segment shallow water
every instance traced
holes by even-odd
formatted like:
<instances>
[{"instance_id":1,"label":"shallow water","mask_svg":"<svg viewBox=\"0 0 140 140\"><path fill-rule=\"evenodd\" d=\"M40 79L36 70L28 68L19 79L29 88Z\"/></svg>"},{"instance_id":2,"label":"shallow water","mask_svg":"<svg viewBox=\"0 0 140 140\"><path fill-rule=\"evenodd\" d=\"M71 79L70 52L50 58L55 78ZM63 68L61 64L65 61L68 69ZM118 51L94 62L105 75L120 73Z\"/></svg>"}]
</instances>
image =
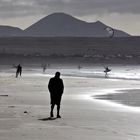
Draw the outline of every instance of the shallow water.
<instances>
[{"instance_id":1,"label":"shallow water","mask_svg":"<svg viewBox=\"0 0 140 140\"><path fill-rule=\"evenodd\" d=\"M107 78L126 79L133 79L140 80L140 66L116 66L112 67L109 68L111 68L111 72L109 72ZM83 69L78 72L82 74L80 75L90 76L101 77L105 77L104 69L101 67L96 67L98 68L90 69Z\"/></svg>"},{"instance_id":2,"label":"shallow water","mask_svg":"<svg viewBox=\"0 0 140 140\"><path fill-rule=\"evenodd\" d=\"M93 66L95 67L91 67L87 68L89 67L78 69L75 68L71 69L50 69L46 70L46 73L49 73L54 74L55 71L60 71L63 75L76 76L84 77L95 78L93 77L105 78L104 67L100 66ZM140 80L140 66L133 66L129 65L131 66L115 66L109 67L111 70L111 72L109 72L107 78L120 79L131 79Z\"/></svg>"},{"instance_id":3,"label":"shallow water","mask_svg":"<svg viewBox=\"0 0 140 140\"><path fill-rule=\"evenodd\" d=\"M49 74L50 75L55 75L53 74L57 71L59 71L63 74L61 75L73 76L84 77L95 78L93 77L105 78L105 75L104 70L105 70L103 66L95 66L93 67L84 67L80 69L76 68L55 68L51 69L50 67L48 70L47 68L45 73L42 72L44 71L40 68L24 68L23 66L23 74L26 75L32 75L32 74L36 75L38 74L44 76ZM140 80L140 66L136 66L132 65L125 66L119 65L121 66L110 66L111 72L109 72L106 78L121 79L129 79ZM12 68L8 68L6 69L0 69L0 76L2 76L12 74L14 75L16 71L16 69Z\"/></svg>"}]
</instances>

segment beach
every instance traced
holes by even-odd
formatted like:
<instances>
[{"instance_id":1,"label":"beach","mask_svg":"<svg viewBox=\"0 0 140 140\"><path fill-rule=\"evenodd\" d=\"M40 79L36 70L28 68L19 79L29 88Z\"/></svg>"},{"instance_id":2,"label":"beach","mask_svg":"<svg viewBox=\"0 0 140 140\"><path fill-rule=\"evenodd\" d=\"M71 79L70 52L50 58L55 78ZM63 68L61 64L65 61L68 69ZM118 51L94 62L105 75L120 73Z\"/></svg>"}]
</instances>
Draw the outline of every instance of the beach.
<instances>
[{"instance_id":1,"label":"beach","mask_svg":"<svg viewBox=\"0 0 140 140\"><path fill-rule=\"evenodd\" d=\"M139 140L140 138L139 130L140 130L140 106L133 106L126 104L122 102L117 103L116 101L104 99L95 98L95 96L101 96L109 94L117 94L118 91L124 91L121 96L116 96L120 98L125 94L129 93L130 94L137 90L136 99L138 94L140 84L139 80L121 79L98 77L90 77L74 76L62 73L62 78L64 81L65 89L61 105L61 119L49 119L50 109L50 98L47 86L49 80L53 75L56 69L46 71L46 74L43 74L36 71L33 73L29 72L23 73L22 77L15 78L15 73L9 72L5 74L1 73L0 76L0 132L0 139L3 140L39 140L37 139L44 140L48 139L51 140L91 140L95 139L102 140ZM59 71L64 72L64 69ZM124 100L127 100L126 96Z\"/></svg>"}]
</instances>

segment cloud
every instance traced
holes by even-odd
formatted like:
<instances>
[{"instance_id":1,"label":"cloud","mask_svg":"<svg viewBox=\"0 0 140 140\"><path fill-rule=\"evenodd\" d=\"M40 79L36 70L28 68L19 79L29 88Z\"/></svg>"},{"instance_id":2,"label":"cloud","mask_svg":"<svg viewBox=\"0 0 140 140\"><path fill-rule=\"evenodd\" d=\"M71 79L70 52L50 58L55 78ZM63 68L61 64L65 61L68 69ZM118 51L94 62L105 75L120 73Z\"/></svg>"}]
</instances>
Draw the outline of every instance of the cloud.
<instances>
[{"instance_id":1,"label":"cloud","mask_svg":"<svg viewBox=\"0 0 140 140\"><path fill-rule=\"evenodd\" d=\"M133 34L139 34L140 26L140 1L138 0L0 0L0 24L4 24L17 26L18 27L25 28L30 25L37 21L39 19L52 13L57 12L64 12L79 18L79 19L86 20L91 22L93 21L100 20L104 22L106 24L123 30Z\"/></svg>"},{"instance_id":2,"label":"cloud","mask_svg":"<svg viewBox=\"0 0 140 140\"><path fill-rule=\"evenodd\" d=\"M124 13L124 14L128 13L135 14L139 14L140 12L140 1L138 0L93 0L23 0L1 0L0 3L0 17L7 18L21 16L27 16L36 15L34 14L43 15L41 14L47 15L54 12L64 12L77 16L82 16L97 15L101 15L113 13Z\"/></svg>"}]
</instances>

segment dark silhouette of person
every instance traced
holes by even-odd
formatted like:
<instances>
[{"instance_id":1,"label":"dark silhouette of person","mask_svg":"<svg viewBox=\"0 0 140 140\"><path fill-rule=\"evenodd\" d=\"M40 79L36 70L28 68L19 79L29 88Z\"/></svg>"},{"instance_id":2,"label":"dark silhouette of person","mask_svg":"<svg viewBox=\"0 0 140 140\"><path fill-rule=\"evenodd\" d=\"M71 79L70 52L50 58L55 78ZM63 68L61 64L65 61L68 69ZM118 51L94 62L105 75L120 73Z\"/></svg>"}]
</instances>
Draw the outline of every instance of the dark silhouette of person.
<instances>
[{"instance_id":1,"label":"dark silhouette of person","mask_svg":"<svg viewBox=\"0 0 140 140\"><path fill-rule=\"evenodd\" d=\"M48 86L48 87L50 94L51 104L51 108L50 117L54 117L53 112L53 108L54 110L55 105L57 105L57 118L61 118L60 113L60 104L62 95L64 90L64 86L63 81L60 77L60 72L56 72L54 77L50 79Z\"/></svg>"},{"instance_id":2,"label":"dark silhouette of person","mask_svg":"<svg viewBox=\"0 0 140 140\"><path fill-rule=\"evenodd\" d=\"M19 65L15 67L17 68L16 75L16 79L20 73L20 77L22 73L22 67L19 63Z\"/></svg>"},{"instance_id":3,"label":"dark silhouette of person","mask_svg":"<svg viewBox=\"0 0 140 140\"><path fill-rule=\"evenodd\" d=\"M107 68L106 66L104 71L105 73L105 77L107 77L109 71L110 73L111 69L108 68L108 65Z\"/></svg>"}]
</instances>

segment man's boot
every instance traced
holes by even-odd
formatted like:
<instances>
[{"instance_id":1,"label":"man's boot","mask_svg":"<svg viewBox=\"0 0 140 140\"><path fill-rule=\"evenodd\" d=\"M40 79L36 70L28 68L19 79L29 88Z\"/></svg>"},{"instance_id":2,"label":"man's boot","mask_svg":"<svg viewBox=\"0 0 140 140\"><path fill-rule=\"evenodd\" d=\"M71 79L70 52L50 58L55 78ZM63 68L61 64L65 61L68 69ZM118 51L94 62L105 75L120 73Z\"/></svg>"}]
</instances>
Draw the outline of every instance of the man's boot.
<instances>
[{"instance_id":1,"label":"man's boot","mask_svg":"<svg viewBox=\"0 0 140 140\"><path fill-rule=\"evenodd\" d=\"M61 118L60 114L59 116L60 109L60 105L58 105L57 108L57 118Z\"/></svg>"}]
</instances>

